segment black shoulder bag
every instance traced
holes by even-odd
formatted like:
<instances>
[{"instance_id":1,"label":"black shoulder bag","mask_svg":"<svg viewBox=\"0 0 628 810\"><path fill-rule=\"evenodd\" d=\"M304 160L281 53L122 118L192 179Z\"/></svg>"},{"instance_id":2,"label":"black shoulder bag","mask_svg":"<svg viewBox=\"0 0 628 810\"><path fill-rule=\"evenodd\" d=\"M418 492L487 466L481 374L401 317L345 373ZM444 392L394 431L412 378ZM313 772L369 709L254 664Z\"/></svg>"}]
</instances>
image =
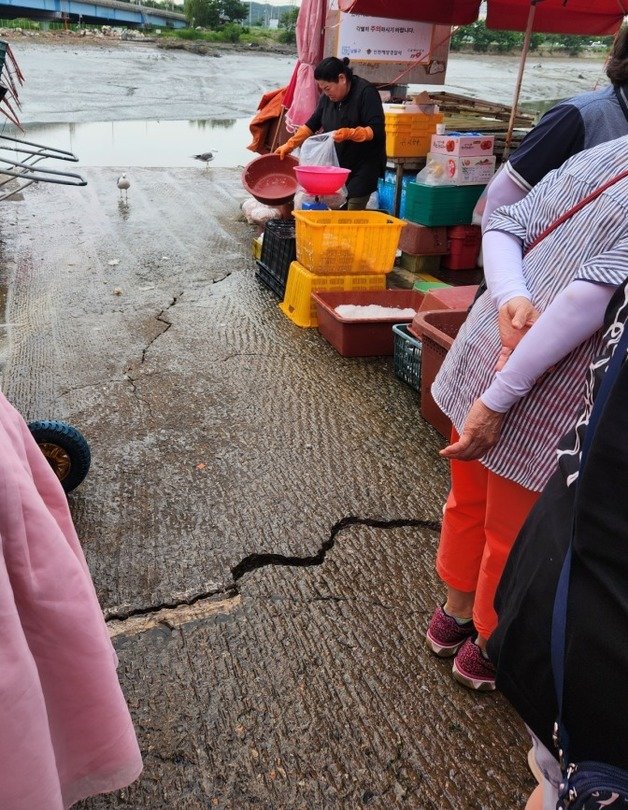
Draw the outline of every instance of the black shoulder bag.
<instances>
[{"instance_id":1,"label":"black shoulder bag","mask_svg":"<svg viewBox=\"0 0 628 810\"><path fill-rule=\"evenodd\" d=\"M558 750L563 777L559 790L558 810L599 810L610 806L614 810L628 810L628 771L620 768L595 761L571 762L569 758L569 736L563 720L563 700L566 618L573 545L570 543L561 571L556 590L552 621L551 640L551 659L558 709L558 719L554 727L554 741ZM623 333L607 367L592 409L582 446L580 470L583 470L590 447L602 410L619 372L628 347L628 325L624 325ZM574 531L572 526L572 541Z\"/></svg>"}]
</instances>

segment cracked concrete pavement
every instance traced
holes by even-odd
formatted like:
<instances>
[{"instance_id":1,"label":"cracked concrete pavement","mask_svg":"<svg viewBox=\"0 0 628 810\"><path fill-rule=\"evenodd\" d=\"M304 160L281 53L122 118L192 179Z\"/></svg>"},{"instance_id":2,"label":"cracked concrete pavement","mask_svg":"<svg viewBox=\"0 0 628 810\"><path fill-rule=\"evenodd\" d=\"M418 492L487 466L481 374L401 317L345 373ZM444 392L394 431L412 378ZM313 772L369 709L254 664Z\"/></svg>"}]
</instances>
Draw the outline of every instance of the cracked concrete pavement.
<instances>
[{"instance_id":1,"label":"cracked concrete pavement","mask_svg":"<svg viewBox=\"0 0 628 810\"><path fill-rule=\"evenodd\" d=\"M1 252L8 335L3 372L3 391L27 419L60 417L80 427L90 442L93 458L89 478L70 497L71 508L120 661L120 679L134 718L146 765L142 777L127 790L81 803L81 809L194 810L209 808L517 808L534 783L525 765L526 737L522 725L499 695L472 696L451 680L450 663L430 657L423 642L424 626L441 593L433 569L437 530L447 486L447 467L437 456L441 438L420 419L416 394L394 376L391 358L349 359L340 357L315 330L300 330L282 315L272 294L257 282L250 253L252 229L239 218L240 173L226 169L134 169L128 205L119 202L115 169L87 169L87 188L31 187L21 201L3 206Z\"/></svg>"}]
</instances>

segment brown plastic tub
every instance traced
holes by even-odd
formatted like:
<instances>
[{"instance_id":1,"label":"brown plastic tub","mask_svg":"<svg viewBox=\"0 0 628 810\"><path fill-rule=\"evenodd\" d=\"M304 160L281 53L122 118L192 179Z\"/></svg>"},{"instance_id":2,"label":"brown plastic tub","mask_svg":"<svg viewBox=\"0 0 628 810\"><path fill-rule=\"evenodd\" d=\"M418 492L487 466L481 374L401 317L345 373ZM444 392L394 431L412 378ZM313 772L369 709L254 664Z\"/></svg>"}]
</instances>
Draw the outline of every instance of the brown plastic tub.
<instances>
[{"instance_id":1,"label":"brown plastic tub","mask_svg":"<svg viewBox=\"0 0 628 810\"><path fill-rule=\"evenodd\" d=\"M295 157L288 155L282 160L278 155L271 153L259 157L250 162L244 169L242 173L242 183L245 189L258 201L269 206L279 206L289 203L293 198L298 187L298 183L294 169L299 163Z\"/></svg>"},{"instance_id":2,"label":"brown plastic tub","mask_svg":"<svg viewBox=\"0 0 628 810\"><path fill-rule=\"evenodd\" d=\"M325 339L343 356L356 357L393 355L394 341L393 325L408 322L408 318L393 316L375 320L369 319L359 320L342 318L334 309L339 305L378 305L383 307L412 308L417 312L423 299L423 293L412 290L375 290L355 292L319 292L311 294L316 306L319 330Z\"/></svg>"},{"instance_id":3,"label":"brown plastic tub","mask_svg":"<svg viewBox=\"0 0 628 810\"><path fill-rule=\"evenodd\" d=\"M467 316L467 309L461 310L448 310L426 311L418 314L412 322L413 332L422 342L420 402L421 416L445 437L449 439L451 432L451 422L436 404L431 394L430 389L445 357Z\"/></svg>"}]
</instances>

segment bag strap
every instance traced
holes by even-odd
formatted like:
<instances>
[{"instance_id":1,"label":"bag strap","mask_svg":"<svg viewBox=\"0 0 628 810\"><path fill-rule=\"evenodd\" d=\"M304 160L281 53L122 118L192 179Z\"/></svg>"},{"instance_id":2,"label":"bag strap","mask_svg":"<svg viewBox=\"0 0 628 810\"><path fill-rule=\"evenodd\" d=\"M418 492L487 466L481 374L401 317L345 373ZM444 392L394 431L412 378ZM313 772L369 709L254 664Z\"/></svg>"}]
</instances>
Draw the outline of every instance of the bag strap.
<instances>
[{"instance_id":1,"label":"bag strap","mask_svg":"<svg viewBox=\"0 0 628 810\"><path fill-rule=\"evenodd\" d=\"M610 187L628 176L628 169L617 175L569 209L540 233L525 250L526 255L528 253L559 226L574 215L584 207L602 194Z\"/></svg>"},{"instance_id":2,"label":"bag strap","mask_svg":"<svg viewBox=\"0 0 628 810\"><path fill-rule=\"evenodd\" d=\"M575 535L575 508L571 538L559 577L554 602L551 631L551 663L558 708L558 719L554 731L555 742L558 746L562 767L568 764L569 737L563 719L565 642L569 585L572 559L573 540ZM606 369L597 395L595 399L583 440L580 464L580 475L584 469L590 448L603 410L611 390L618 376L628 348L628 324L625 324L622 334ZM574 499L574 506L578 492L579 474Z\"/></svg>"}]
</instances>

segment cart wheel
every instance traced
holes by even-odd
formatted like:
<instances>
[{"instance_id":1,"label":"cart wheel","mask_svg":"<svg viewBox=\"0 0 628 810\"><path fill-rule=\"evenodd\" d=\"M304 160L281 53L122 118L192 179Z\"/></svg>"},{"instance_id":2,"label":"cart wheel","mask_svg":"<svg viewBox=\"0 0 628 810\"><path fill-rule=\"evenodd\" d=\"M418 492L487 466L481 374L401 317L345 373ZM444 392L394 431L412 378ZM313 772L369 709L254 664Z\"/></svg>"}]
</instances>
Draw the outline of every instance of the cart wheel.
<instances>
[{"instance_id":1,"label":"cart wheel","mask_svg":"<svg viewBox=\"0 0 628 810\"><path fill-rule=\"evenodd\" d=\"M28 423L30 431L61 483L66 493L73 490L84 480L90 467L91 455L88 443L81 433L75 427L61 421L43 420Z\"/></svg>"}]
</instances>

